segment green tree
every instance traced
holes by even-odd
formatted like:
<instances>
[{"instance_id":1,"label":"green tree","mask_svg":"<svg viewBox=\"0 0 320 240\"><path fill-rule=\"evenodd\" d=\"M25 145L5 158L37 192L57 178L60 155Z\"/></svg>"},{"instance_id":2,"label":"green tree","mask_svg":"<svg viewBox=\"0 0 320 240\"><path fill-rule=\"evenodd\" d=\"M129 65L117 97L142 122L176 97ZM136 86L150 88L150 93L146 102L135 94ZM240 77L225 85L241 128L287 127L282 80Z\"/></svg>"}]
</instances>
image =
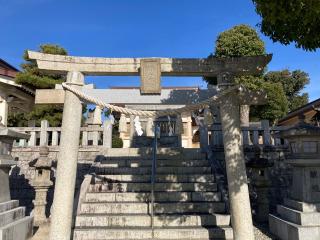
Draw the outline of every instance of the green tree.
<instances>
[{"instance_id":1,"label":"green tree","mask_svg":"<svg viewBox=\"0 0 320 240\"><path fill-rule=\"evenodd\" d=\"M264 77L265 81L273 83L280 83L283 87L288 103L288 111L294 110L308 103L309 98L307 93L300 93L304 88L310 81L308 74L300 70L296 70L291 72L287 69L281 71L276 71L268 72Z\"/></svg>"},{"instance_id":2,"label":"green tree","mask_svg":"<svg viewBox=\"0 0 320 240\"><path fill-rule=\"evenodd\" d=\"M249 120L249 115L252 120L268 119L273 123L288 113L288 103L282 82L276 81L267 81L263 75L264 73L259 74L261 75L253 76L243 76L235 78L236 83L242 84L249 89L254 90L263 90L267 93L268 97L266 105L258 106L252 106L251 109L246 105L240 107L241 120L242 124L248 124ZM208 57L218 57L249 56L262 55L266 54L265 46L264 43L254 29L247 25L238 25L220 34L217 39L216 42L215 52ZM203 77L210 84L216 84L216 79L211 77Z\"/></svg>"},{"instance_id":3,"label":"green tree","mask_svg":"<svg viewBox=\"0 0 320 240\"><path fill-rule=\"evenodd\" d=\"M254 121L258 121L263 119L267 119L272 123L270 124L275 124L276 122L287 114L288 110L288 103L283 87L281 83L275 83L262 81L261 83L260 81L260 89L262 89L266 92L268 99L267 98L267 103L268 104L264 105L253 106L250 112L250 118Z\"/></svg>"},{"instance_id":4,"label":"green tree","mask_svg":"<svg viewBox=\"0 0 320 240\"><path fill-rule=\"evenodd\" d=\"M251 56L262 55L266 54L264 42L260 38L257 33L254 29L247 25L242 24L234 27L226 31L221 33L216 40L216 44L215 51L214 55L218 57L246 56Z\"/></svg>"},{"instance_id":5,"label":"green tree","mask_svg":"<svg viewBox=\"0 0 320 240\"><path fill-rule=\"evenodd\" d=\"M19 84L26 86L32 89L41 89L54 88L56 83L57 84L64 82L66 78L66 76L62 74L54 74L41 72L38 68L35 61L28 58L26 50L23 57L25 61L21 66L22 70L16 77L15 81ZM8 126L25 126L29 120L33 120L36 122L36 126L39 126L41 121L45 119L49 121L50 126L60 126L62 121L62 113L63 107L60 105L40 105L35 107L31 112L23 114L19 113L14 114L10 114L8 121ZM51 54L63 55L67 55L67 51L63 48L57 45L49 44L40 45L39 52Z\"/></svg>"},{"instance_id":6,"label":"green tree","mask_svg":"<svg viewBox=\"0 0 320 240\"><path fill-rule=\"evenodd\" d=\"M263 18L260 24L261 30L265 35L270 37L273 41L277 41L283 44L287 45L291 43L295 43L296 47L311 51L315 50L320 47L320 0L267 0L269 1L261 0L253 0L256 8L256 12Z\"/></svg>"}]
</instances>

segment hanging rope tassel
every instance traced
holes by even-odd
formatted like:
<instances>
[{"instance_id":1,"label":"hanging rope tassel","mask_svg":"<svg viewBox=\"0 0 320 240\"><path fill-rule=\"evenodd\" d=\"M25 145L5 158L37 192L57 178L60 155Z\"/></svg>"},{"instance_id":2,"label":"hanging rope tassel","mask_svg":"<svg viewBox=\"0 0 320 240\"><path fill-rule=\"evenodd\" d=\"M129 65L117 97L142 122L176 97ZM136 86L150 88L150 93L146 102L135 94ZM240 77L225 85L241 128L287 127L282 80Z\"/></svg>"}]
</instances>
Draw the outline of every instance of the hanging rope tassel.
<instances>
[{"instance_id":1,"label":"hanging rope tassel","mask_svg":"<svg viewBox=\"0 0 320 240\"><path fill-rule=\"evenodd\" d=\"M213 123L213 116L211 111L207 106L204 110L204 121L205 125L212 125Z\"/></svg>"},{"instance_id":2,"label":"hanging rope tassel","mask_svg":"<svg viewBox=\"0 0 320 240\"><path fill-rule=\"evenodd\" d=\"M176 121L175 132L178 136L179 135L183 134L183 124L181 114L178 114L176 118Z\"/></svg>"},{"instance_id":3,"label":"hanging rope tassel","mask_svg":"<svg viewBox=\"0 0 320 240\"><path fill-rule=\"evenodd\" d=\"M121 114L119 122L119 132L122 133L126 133L127 131L127 125L126 116L125 114Z\"/></svg>"}]
</instances>

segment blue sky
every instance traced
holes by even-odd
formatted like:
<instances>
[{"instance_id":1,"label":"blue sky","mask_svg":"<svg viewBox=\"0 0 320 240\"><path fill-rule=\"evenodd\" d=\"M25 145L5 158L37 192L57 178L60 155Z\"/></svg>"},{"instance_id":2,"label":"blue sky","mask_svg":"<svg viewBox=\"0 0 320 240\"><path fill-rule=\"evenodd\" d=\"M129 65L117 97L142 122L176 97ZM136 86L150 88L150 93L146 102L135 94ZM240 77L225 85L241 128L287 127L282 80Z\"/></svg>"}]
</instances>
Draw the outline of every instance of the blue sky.
<instances>
[{"instance_id":1,"label":"blue sky","mask_svg":"<svg viewBox=\"0 0 320 240\"><path fill-rule=\"evenodd\" d=\"M70 55L112 57L206 57L214 48L214 41L219 33L241 23L248 24L257 29L256 24L260 21L250 0L156 0L25 0L0 0L0 22L1 26L0 49L0 57L18 68L22 60L22 54L25 49L36 50L41 43L56 43L67 49ZM304 90L310 94L310 101L320 97L320 56L319 52L306 52L291 46L284 46L273 42L261 34L262 39L266 42L267 52L274 54L273 59L267 69L272 70L280 70L286 68L291 70L300 69L310 74L311 84ZM87 77L87 82L93 82L100 88L105 88L109 86L136 86L140 83L138 77ZM205 83L199 78L163 78L163 86L200 86L205 87Z\"/></svg>"}]
</instances>

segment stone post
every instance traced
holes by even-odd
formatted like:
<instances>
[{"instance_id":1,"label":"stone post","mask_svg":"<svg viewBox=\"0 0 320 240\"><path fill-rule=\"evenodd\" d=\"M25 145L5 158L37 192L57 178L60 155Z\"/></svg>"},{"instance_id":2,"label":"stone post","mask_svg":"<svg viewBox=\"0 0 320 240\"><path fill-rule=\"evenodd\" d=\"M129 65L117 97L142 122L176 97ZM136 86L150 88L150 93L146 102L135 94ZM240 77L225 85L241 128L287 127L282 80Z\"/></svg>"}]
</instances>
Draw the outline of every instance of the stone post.
<instances>
[{"instance_id":1,"label":"stone post","mask_svg":"<svg viewBox=\"0 0 320 240\"><path fill-rule=\"evenodd\" d=\"M82 105L80 100L77 96L66 90L65 97L62 125L61 139L58 158L56 177L54 196L50 234L49 240L70 240L71 236L72 216L77 168L77 164L79 144L82 109ZM79 85L83 85L84 81L84 77L82 73L78 72L69 72L67 76L67 82L74 85L76 87L80 88Z\"/></svg>"},{"instance_id":2,"label":"stone post","mask_svg":"<svg viewBox=\"0 0 320 240\"><path fill-rule=\"evenodd\" d=\"M49 148L46 146L42 146L40 149L40 155L36 162L34 166L36 169L36 175L33 181L32 180L32 185L35 189L35 200L33 201L34 207L33 211L34 219L34 225L39 226L42 224L47 223L47 218L45 213L46 209L47 200L47 194L49 187L53 185L52 181L50 180L51 170L52 161L48 158L49 152Z\"/></svg>"},{"instance_id":3,"label":"stone post","mask_svg":"<svg viewBox=\"0 0 320 240\"><path fill-rule=\"evenodd\" d=\"M33 147L36 146L36 142L37 140L36 135L37 137L36 132L37 131L33 131L29 134L31 135L29 140L28 145L29 147Z\"/></svg>"},{"instance_id":4,"label":"stone post","mask_svg":"<svg viewBox=\"0 0 320 240\"><path fill-rule=\"evenodd\" d=\"M263 144L267 146L269 146L271 143L271 137L270 130L269 121L267 120L262 120L261 122L261 126L263 130Z\"/></svg>"},{"instance_id":5,"label":"stone post","mask_svg":"<svg viewBox=\"0 0 320 240\"><path fill-rule=\"evenodd\" d=\"M204 119L200 119L199 131L200 137L200 146L201 152L206 153L209 146L207 145L209 145L208 140L208 127L205 123L204 125Z\"/></svg>"},{"instance_id":6,"label":"stone post","mask_svg":"<svg viewBox=\"0 0 320 240\"><path fill-rule=\"evenodd\" d=\"M253 240L254 238L253 226L249 194L246 171L243 149L242 139L240 125L240 107L239 98L232 93L225 96L220 103L220 109L223 138L225 158L230 202L231 214L231 219L235 240ZM233 78L228 74L222 74L218 76L218 86L222 91L233 85Z\"/></svg>"},{"instance_id":7,"label":"stone post","mask_svg":"<svg viewBox=\"0 0 320 240\"><path fill-rule=\"evenodd\" d=\"M46 120L42 120L41 122L40 139L40 146L47 146L48 144L48 133L47 129L49 126L49 122Z\"/></svg>"},{"instance_id":8,"label":"stone post","mask_svg":"<svg viewBox=\"0 0 320 240\"><path fill-rule=\"evenodd\" d=\"M130 146L132 147L134 143L133 144L135 133L134 120L135 116L134 115L130 115Z\"/></svg>"},{"instance_id":9,"label":"stone post","mask_svg":"<svg viewBox=\"0 0 320 240\"><path fill-rule=\"evenodd\" d=\"M103 125L103 146L107 148L112 148L112 139L113 125L113 121L112 121L109 119L105 120L105 121Z\"/></svg>"},{"instance_id":10,"label":"stone post","mask_svg":"<svg viewBox=\"0 0 320 240\"><path fill-rule=\"evenodd\" d=\"M0 117L2 117L1 120L2 125L7 126L8 110L8 103L6 99L6 97L0 96Z\"/></svg>"},{"instance_id":11,"label":"stone post","mask_svg":"<svg viewBox=\"0 0 320 240\"><path fill-rule=\"evenodd\" d=\"M187 127L186 131L187 141L188 144L187 145L188 148L192 148L192 139L193 135L192 128L192 118L190 112L186 117Z\"/></svg>"}]
</instances>

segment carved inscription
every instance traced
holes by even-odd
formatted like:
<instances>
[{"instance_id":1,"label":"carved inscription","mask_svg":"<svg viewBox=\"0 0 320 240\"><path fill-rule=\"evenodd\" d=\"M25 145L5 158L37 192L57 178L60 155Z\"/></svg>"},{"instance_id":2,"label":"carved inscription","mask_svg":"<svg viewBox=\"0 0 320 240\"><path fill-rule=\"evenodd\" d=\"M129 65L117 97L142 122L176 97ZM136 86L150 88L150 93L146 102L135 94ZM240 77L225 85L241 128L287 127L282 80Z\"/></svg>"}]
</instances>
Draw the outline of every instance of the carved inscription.
<instances>
[{"instance_id":1,"label":"carved inscription","mask_svg":"<svg viewBox=\"0 0 320 240\"><path fill-rule=\"evenodd\" d=\"M142 59L140 63L141 65L140 71L141 77L141 85L140 90L141 88L141 94L161 94L161 78L160 80L161 74L161 70L160 59Z\"/></svg>"}]
</instances>

